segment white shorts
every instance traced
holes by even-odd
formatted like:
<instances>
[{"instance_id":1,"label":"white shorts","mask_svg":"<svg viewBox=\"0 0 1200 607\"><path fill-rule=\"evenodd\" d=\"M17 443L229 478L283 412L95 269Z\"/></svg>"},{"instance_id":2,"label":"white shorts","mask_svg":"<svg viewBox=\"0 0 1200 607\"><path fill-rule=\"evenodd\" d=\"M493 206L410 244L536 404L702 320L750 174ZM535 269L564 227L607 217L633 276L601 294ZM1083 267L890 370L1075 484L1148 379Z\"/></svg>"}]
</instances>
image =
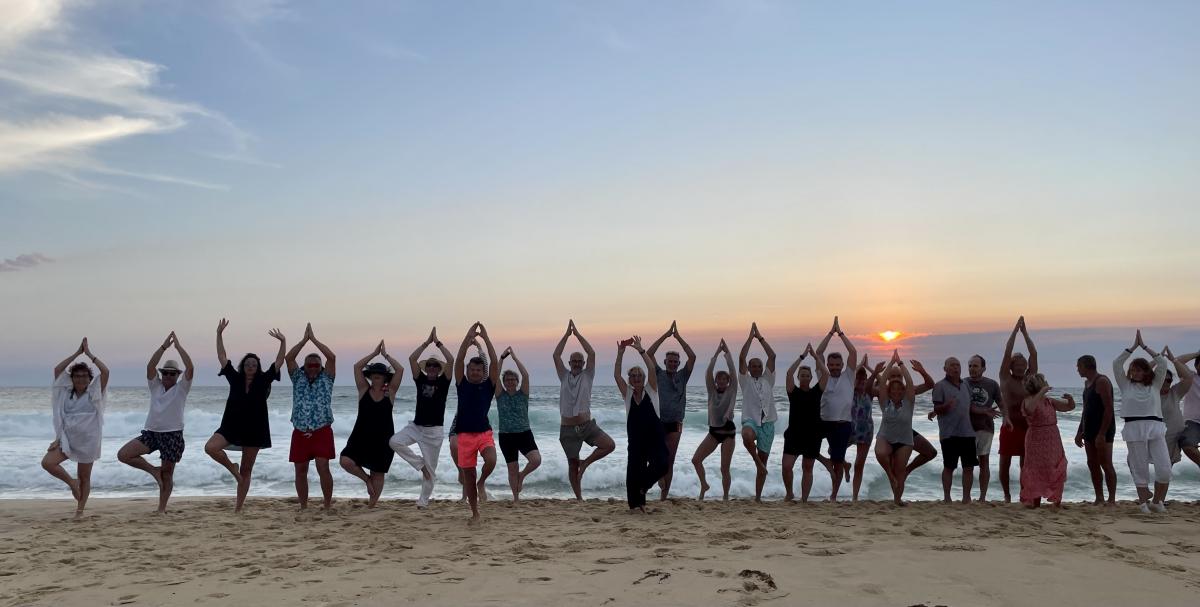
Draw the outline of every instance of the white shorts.
<instances>
[{"instance_id":1,"label":"white shorts","mask_svg":"<svg viewBox=\"0 0 1200 607\"><path fill-rule=\"evenodd\" d=\"M975 432L976 456L988 456L992 449L994 433L980 430Z\"/></svg>"}]
</instances>

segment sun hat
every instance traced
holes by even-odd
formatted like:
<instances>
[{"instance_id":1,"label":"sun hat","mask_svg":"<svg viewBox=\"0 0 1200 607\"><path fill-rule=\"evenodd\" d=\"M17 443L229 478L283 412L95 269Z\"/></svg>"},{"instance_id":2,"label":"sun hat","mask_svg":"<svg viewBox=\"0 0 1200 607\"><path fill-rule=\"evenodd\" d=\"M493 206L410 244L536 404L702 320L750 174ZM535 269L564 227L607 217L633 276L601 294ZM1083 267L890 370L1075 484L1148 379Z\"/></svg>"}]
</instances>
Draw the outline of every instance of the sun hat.
<instances>
[{"instance_id":1,"label":"sun hat","mask_svg":"<svg viewBox=\"0 0 1200 607\"><path fill-rule=\"evenodd\" d=\"M167 371L173 371L178 373L182 373L183 371L180 365L180 363L173 359L169 359L158 369L160 372Z\"/></svg>"},{"instance_id":2,"label":"sun hat","mask_svg":"<svg viewBox=\"0 0 1200 607\"><path fill-rule=\"evenodd\" d=\"M394 374L390 368L385 364L376 362L365 367L362 371L364 377L369 378L373 375L384 375L387 382L391 381Z\"/></svg>"}]
</instances>

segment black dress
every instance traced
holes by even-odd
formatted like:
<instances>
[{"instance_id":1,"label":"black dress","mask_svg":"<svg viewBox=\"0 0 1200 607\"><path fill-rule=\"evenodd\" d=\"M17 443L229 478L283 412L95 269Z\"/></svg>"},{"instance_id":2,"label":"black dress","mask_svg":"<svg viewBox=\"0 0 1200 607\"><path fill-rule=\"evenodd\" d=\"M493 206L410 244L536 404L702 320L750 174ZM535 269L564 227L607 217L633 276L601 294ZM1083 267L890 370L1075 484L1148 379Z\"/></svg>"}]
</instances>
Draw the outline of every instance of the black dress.
<instances>
[{"instance_id":1,"label":"black dress","mask_svg":"<svg viewBox=\"0 0 1200 607\"><path fill-rule=\"evenodd\" d=\"M386 394L381 401L375 401L367 390L359 400L357 419L341 455L349 458L359 466L375 473L386 473L390 469L395 453L389 445L389 440L395 432L392 413L393 405L392 400Z\"/></svg>"},{"instance_id":2,"label":"black dress","mask_svg":"<svg viewBox=\"0 0 1200 607\"><path fill-rule=\"evenodd\" d=\"M647 492L667 473L669 454L666 444L665 433L648 391L643 391L643 396L640 402L631 402L627 418L628 453L626 481L629 508L633 509L645 506Z\"/></svg>"},{"instance_id":3,"label":"black dress","mask_svg":"<svg viewBox=\"0 0 1200 607\"><path fill-rule=\"evenodd\" d=\"M280 380L280 374L273 363L266 371L260 369L255 375L247 391L244 374L228 361L219 375L226 377L231 387L220 425L216 432L221 435L235 448L251 447L256 448L268 448L272 447L267 407L267 403L271 390L271 383Z\"/></svg>"}]
</instances>

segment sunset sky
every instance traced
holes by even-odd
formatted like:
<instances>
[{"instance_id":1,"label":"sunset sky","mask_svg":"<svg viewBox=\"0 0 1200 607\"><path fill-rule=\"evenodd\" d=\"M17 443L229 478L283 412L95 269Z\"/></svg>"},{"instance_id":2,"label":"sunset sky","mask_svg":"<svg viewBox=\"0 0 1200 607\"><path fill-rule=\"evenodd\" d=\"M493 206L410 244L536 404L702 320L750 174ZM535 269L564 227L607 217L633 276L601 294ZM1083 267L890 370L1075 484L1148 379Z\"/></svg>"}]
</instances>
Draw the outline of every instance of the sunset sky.
<instances>
[{"instance_id":1,"label":"sunset sky","mask_svg":"<svg viewBox=\"0 0 1200 607\"><path fill-rule=\"evenodd\" d=\"M997 357L1017 315L1025 314L1056 382L1072 382L1075 355L1112 356L1143 326L1154 347L1168 340L1178 352L1200 349L1200 36L1200 2L798 3L767 0L700 2L381 2L5 0L0 12L0 385L40 385L84 334L116 370L118 384L136 385L146 358L172 328L203 366L202 381L215 384L214 329L227 316L230 351L271 351L270 326L298 338L307 320L349 362L384 338L400 359L436 325L446 342L457 342L468 325L482 319L500 344L517 346L542 384L552 380L548 352L571 317L597 346L607 379L617 339L635 331L652 339L675 319L706 360L720 336L739 345L754 320L787 360L826 331L834 315L865 343L889 328L911 335L896 343L937 368L945 355Z\"/></svg>"}]
</instances>

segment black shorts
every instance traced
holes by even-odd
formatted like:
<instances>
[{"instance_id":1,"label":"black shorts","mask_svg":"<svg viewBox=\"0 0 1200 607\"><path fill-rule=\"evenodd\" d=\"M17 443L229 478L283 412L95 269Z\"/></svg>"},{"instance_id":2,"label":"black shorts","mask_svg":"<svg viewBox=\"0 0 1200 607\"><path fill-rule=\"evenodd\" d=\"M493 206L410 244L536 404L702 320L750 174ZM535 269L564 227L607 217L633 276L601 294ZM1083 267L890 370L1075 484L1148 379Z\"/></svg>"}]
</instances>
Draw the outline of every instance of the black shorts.
<instances>
[{"instance_id":1,"label":"black shorts","mask_svg":"<svg viewBox=\"0 0 1200 607\"><path fill-rule=\"evenodd\" d=\"M719 444L727 440L737 437L737 428L733 421L729 420L722 426L710 426L708 432Z\"/></svg>"},{"instance_id":2,"label":"black shorts","mask_svg":"<svg viewBox=\"0 0 1200 607\"><path fill-rule=\"evenodd\" d=\"M509 433L498 433L499 444L502 454L506 463L513 463L517 461L518 457L518 452L527 457L530 452L539 450L531 430L527 430L523 432Z\"/></svg>"},{"instance_id":3,"label":"black shorts","mask_svg":"<svg viewBox=\"0 0 1200 607\"><path fill-rule=\"evenodd\" d=\"M814 459L819 456L822 437L820 430L811 428L793 430L789 428L784 434L784 455L799 456L808 459Z\"/></svg>"},{"instance_id":4,"label":"black shorts","mask_svg":"<svg viewBox=\"0 0 1200 607\"><path fill-rule=\"evenodd\" d=\"M978 466L977 451L974 437L947 437L940 440L943 456L944 468L951 470L957 469L960 461L964 467L973 467Z\"/></svg>"},{"instance_id":5,"label":"black shorts","mask_svg":"<svg viewBox=\"0 0 1200 607\"><path fill-rule=\"evenodd\" d=\"M837 463L845 463L845 455L853 436L853 423L848 421L822 421L822 433L824 438L828 443L830 461Z\"/></svg>"},{"instance_id":6,"label":"black shorts","mask_svg":"<svg viewBox=\"0 0 1200 607\"><path fill-rule=\"evenodd\" d=\"M137 440L145 445L151 453L159 450L161 460L165 462L180 462L185 448L185 443L182 431L166 432L156 432L143 430Z\"/></svg>"}]
</instances>

